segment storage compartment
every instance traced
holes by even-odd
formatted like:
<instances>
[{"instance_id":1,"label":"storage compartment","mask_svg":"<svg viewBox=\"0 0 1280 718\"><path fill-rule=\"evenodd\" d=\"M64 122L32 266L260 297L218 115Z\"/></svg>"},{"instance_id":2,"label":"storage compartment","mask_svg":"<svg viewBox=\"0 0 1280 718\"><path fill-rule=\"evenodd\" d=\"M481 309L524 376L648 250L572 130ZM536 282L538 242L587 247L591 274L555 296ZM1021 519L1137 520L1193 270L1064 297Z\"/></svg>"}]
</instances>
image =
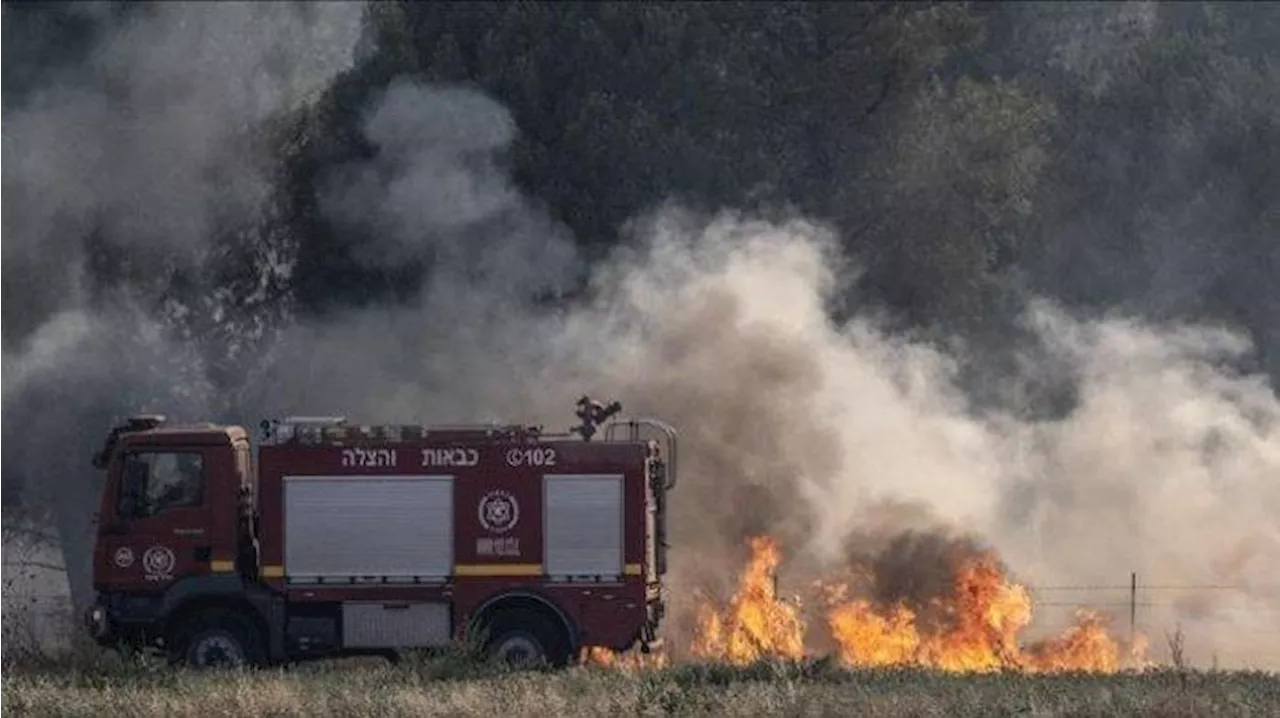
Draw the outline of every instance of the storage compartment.
<instances>
[{"instance_id":1,"label":"storage compartment","mask_svg":"<svg viewBox=\"0 0 1280 718\"><path fill-rule=\"evenodd\" d=\"M341 477L293 476L284 478L284 543L286 576L293 582L377 577L389 579L442 579L451 574L454 558L453 533L453 479L449 476L419 476Z\"/></svg>"},{"instance_id":2,"label":"storage compartment","mask_svg":"<svg viewBox=\"0 0 1280 718\"><path fill-rule=\"evenodd\" d=\"M572 577L621 576L623 567L623 477L619 475L546 475L544 479L544 524L546 573L552 577Z\"/></svg>"},{"instance_id":3,"label":"storage compartment","mask_svg":"<svg viewBox=\"0 0 1280 718\"><path fill-rule=\"evenodd\" d=\"M419 603L347 602L342 605L343 619L343 648L415 648L443 646L450 641L450 614L449 605L441 602Z\"/></svg>"}]
</instances>

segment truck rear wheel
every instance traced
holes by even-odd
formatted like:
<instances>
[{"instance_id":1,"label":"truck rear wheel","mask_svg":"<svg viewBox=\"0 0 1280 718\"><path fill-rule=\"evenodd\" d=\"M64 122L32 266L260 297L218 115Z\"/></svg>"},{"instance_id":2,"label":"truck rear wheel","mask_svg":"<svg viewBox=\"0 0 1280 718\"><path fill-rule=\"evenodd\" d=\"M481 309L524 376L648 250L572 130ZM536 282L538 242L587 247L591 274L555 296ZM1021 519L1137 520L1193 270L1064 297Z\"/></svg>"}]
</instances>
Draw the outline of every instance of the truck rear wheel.
<instances>
[{"instance_id":1,"label":"truck rear wheel","mask_svg":"<svg viewBox=\"0 0 1280 718\"><path fill-rule=\"evenodd\" d=\"M259 666L265 661L259 632L253 622L239 612L222 609L214 609L196 614L182 623L175 631L173 645L169 647L170 662L196 668L235 668Z\"/></svg>"},{"instance_id":2,"label":"truck rear wheel","mask_svg":"<svg viewBox=\"0 0 1280 718\"><path fill-rule=\"evenodd\" d=\"M544 665L560 667L567 663L571 655L568 638L560 622L542 612L525 609L498 611L486 625L489 635L485 652L492 659L516 668L527 668Z\"/></svg>"}]
</instances>

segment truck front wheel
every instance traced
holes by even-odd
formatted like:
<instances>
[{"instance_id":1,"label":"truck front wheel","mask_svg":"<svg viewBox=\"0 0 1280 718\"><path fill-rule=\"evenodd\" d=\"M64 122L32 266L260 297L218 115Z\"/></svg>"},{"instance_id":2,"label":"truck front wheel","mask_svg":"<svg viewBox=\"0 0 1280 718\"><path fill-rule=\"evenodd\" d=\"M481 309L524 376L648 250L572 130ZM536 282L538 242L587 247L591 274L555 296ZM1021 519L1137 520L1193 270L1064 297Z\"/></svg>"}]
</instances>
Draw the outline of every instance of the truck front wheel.
<instances>
[{"instance_id":1,"label":"truck front wheel","mask_svg":"<svg viewBox=\"0 0 1280 718\"><path fill-rule=\"evenodd\" d=\"M222 609L216 609L201 612L182 622L174 633L173 642L169 649L170 662L196 668L236 668L263 665L264 655L258 630L250 620L239 612Z\"/></svg>"}]
</instances>

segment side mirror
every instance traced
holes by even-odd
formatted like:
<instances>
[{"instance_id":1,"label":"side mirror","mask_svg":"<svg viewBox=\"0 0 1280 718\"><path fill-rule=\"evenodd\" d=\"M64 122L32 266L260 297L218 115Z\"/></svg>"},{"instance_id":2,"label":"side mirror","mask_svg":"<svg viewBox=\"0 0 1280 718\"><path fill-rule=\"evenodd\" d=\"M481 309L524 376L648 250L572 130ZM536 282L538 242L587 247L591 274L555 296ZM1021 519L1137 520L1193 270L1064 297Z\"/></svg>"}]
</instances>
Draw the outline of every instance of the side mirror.
<instances>
[{"instance_id":1,"label":"side mirror","mask_svg":"<svg viewBox=\"0 0 1280 718\"><path fill-rule=\"evenodd\" d=\"M128 523L122 520L116 519L103 526L103 533L114 535L122 535L128 533Z\"/></svg>"}]
</instances>

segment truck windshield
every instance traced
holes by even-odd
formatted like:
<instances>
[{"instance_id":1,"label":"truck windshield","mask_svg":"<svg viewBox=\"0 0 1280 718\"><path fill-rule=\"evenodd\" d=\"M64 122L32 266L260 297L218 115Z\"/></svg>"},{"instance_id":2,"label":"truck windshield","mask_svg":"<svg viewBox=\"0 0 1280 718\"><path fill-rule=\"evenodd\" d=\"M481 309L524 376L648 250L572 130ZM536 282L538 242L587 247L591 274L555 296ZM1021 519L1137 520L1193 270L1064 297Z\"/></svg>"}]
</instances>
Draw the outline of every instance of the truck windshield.
<instances>
[{"instance_id":1,"label":"truck windshield","mask_svg":"<svg viewBox=\"0 0 1280 718\"><path fill-rule=\"evenodd\" d=\"M120 513L140 518L154 515L169 508L199 506L203 500L204 479L203 456L197 452L135 452L128 455L126 466L127 491L121 492ZM132 507L127 506L132 500L137 500Z\"/></svg>"}]
</instances>

